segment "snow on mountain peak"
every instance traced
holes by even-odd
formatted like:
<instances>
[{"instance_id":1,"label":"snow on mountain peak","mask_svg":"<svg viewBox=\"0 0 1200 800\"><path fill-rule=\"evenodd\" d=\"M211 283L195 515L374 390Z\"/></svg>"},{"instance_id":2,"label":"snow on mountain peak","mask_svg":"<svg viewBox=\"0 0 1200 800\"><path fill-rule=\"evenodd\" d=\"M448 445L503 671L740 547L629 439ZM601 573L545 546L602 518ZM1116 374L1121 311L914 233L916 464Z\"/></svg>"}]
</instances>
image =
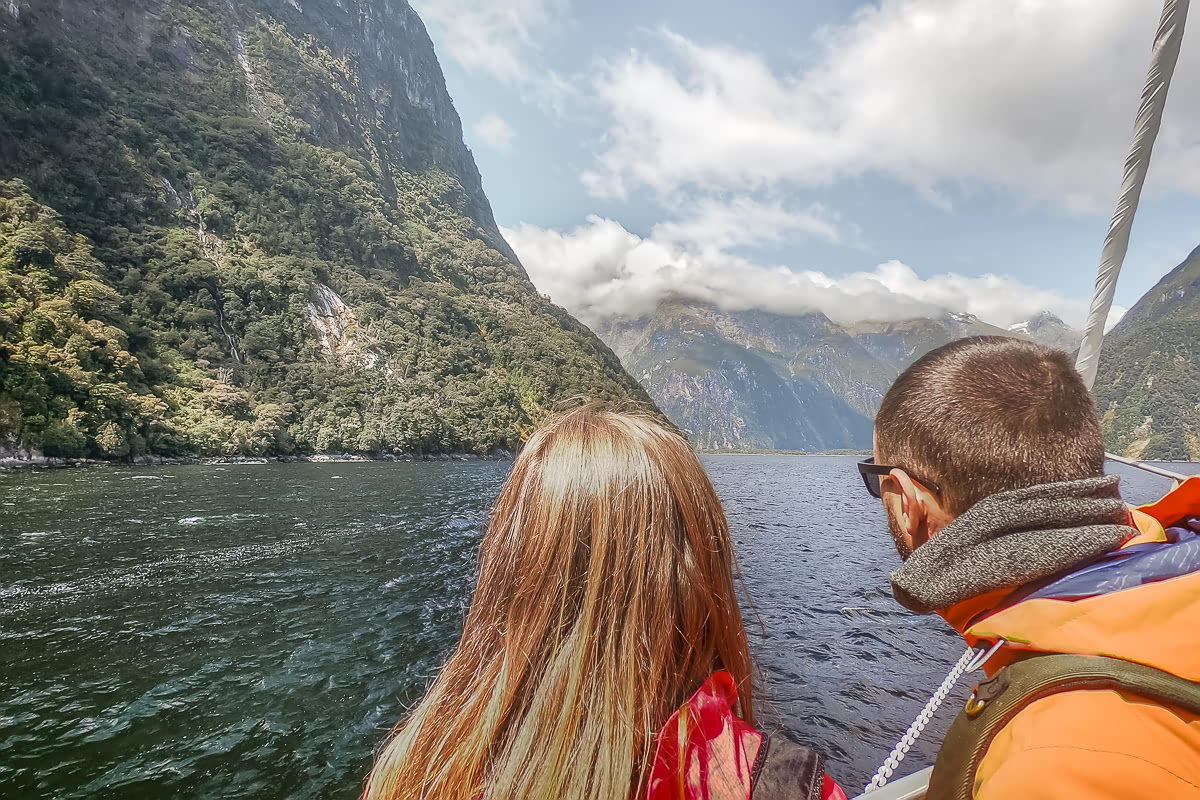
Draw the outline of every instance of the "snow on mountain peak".
<instances>
[{"instance_id":1,"label":"snow on mountain peak","mask_svg":"<svg viewBox=\"0 0 1200 800\"><path fill-rule=\"evenodd\" d=\"M1031 323L1030 319L1025 321L1008 326L1007 330L1014 332L1022 333L1027 335L1030 334L1030 327Z\"/></svg>"}]
</instances>

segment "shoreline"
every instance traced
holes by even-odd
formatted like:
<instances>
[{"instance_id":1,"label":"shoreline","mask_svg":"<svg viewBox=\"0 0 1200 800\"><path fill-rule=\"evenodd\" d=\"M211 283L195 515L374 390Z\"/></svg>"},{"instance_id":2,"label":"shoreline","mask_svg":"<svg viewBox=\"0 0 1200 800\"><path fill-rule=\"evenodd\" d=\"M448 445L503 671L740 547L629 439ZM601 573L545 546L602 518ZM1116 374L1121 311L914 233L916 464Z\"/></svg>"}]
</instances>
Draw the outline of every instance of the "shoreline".
<instances>
[{"instance_id":1,"label":"shoreline","mask_svg":"<svg viewBox=\"0 0 1200 800\"><path fill-rule=\"evenodd\" d=\"M405 463L424 462L475 462L512 460L513 454L506 450L483 455L467 453L434 453L426 454L410 453L373 455L353 454L329 454L270 456L220 456L210 457L188 456L181 457L143 456L128 460L115 460L80 458L63 458L29 455L0 457L0 471L73 469L114 467L119 468L191 465L258 465L276 463L336 463L401 462Z\"/></svg>"},{"instance_id":2,"label":"shoreline","mask_svg":"<svg viewBox=\"0 0 1200 800\"><path fill-rule=\"evenodd\" d=\"M19 456L8 454L0 457L0 473L23 470L47 470L115 467L120 468L192 465L208 466L217 465L258 465L276 463L360 463L381 462L385 463L484 462L511 461L515 455L507 450L487 454L459 453L409 453L370 455L358 454L326 454L271 456L214 456L210 457L188 456L183 457L143 456L129 460L114 460L79 458L60 458L23 454ZM704 456L772 456L845 458L870 456L871 451L809 453L800 451L720 450L697 450L698 454ZM1196 464L1200 462L1181 460L1151 460L1145 463L1164 464Z\"/></svg>"},{"instance_id":3,"label":"shoreline","mask_svg":"<svg viewBox=\"0 0 1200 800\"><path fill-rule=\"evenodd\" d=\"M767 450L699 450L700 455L737 456L780 456L803 457L869 457L872 451L830 452L811 453L802 451L791 451L781 450L777 451Z\"/></svg>"}]
</instances>

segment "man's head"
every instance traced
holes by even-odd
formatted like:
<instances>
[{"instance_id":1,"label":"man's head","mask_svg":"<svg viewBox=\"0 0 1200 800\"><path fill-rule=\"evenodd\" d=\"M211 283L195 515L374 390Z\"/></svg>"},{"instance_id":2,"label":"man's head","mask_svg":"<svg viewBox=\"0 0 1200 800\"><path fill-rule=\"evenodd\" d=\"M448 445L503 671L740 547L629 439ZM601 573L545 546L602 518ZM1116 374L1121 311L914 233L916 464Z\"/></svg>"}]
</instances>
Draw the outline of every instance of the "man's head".
<instances>
[{"instance_id":1,"label":"man's head","mask_svg":"<svg viewBox=\"0 0 1200 800\"><path fill-rule=\"evenodd\" d=\"M1048 483L1095 477L1104 473L1105 449L1092 398L1067 354L1032 342L1004 337L979 337L955 341L929 352L900 375L885 397L875 420L875 462L896 467L881 482L884 505L899 552L906 558L916 548L982 499L1000 492Z\"/></svg>"}]
</instances>

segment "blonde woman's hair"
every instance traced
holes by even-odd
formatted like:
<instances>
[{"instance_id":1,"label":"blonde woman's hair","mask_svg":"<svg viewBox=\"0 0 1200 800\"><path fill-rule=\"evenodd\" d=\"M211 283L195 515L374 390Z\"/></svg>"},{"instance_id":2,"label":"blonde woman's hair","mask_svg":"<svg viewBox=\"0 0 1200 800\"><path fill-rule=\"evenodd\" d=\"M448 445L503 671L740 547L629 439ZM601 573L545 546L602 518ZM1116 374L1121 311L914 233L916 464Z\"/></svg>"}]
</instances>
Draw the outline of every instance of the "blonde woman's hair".
<instances>
[{"instance_id":1,"label":"blonde woman's hair","mask_svg":"<svg viewBox=\"0 0 1200 800\"><path fill-rule=\"evenodd\" d=\"M752 666L734 582L735 562L724 510L696 454L682 437L647 418L585 407L554 417L530 438L495 504L481 548L479 577L460 643L424 697L383 748L366 784L365 800L516 800L521 799L622 800L643 795L659 729L716 669L728 670L738 686L741 716L753 724Z\"/></svg>"}]
</instances>

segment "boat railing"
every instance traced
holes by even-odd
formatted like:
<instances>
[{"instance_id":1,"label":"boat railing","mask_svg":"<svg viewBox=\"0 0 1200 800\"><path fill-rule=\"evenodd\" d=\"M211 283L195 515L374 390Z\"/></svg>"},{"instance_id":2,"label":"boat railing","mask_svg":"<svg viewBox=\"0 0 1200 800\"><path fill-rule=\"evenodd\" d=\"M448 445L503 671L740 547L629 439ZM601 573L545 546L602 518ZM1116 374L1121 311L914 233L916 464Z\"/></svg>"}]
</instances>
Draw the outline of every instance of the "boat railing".
<instances>
[{"instance_id":1,"label":"boat railing","mask_svg":"<svg viewBox=\"0 0 1200 800\"><path fill-rule=\"evenodd\" d=\"M1146 472L1171 479L1179 484L1187 480L1189 476L1178 473L1155 466L1112 454L1113 453L1106 453L1106 458L1111 461L1123 464Z\"/></svg>"},{"instance_id":2,"label":"boat railing","mask_svg":"<svg viewBox=\"0 0 1200 800\"><path fill-rule=\"evenodd\" d=\"M885 785L866 794L857 796L854 800L916 800L922 800L927 792L932 766L907 776L892 781Z\"/></svg>"}]
</instances>

